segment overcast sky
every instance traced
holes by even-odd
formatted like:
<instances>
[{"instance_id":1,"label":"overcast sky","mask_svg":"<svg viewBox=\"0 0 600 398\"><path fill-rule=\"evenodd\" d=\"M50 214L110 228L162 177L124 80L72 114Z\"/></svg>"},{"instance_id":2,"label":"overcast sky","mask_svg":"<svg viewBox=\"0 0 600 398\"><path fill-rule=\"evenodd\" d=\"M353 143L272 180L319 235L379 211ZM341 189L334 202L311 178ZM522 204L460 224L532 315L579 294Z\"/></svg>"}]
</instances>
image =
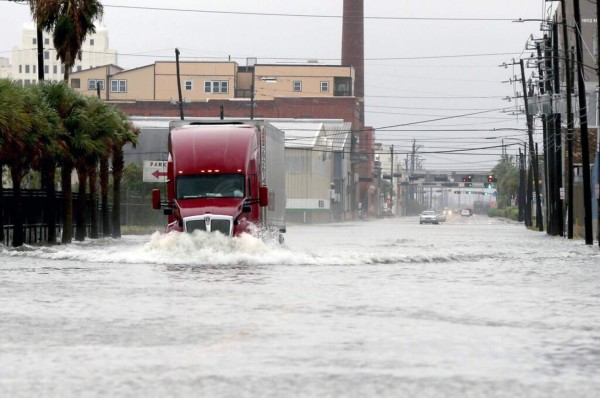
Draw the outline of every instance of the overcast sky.
<instances>
[{"instance_id":1,"label":"overcast sky","mask_svg":"<svg viewBox=\"0 0 600 398\"><path fill-rule=\"evenodd\" d=\"M501 128L524 128L523 117L511 114L521 102L514 99L515 85L504 83L520 72L517 68L498 66L529 55L523 52L529 35L540 36L539 22L513 23L515 19L539 19L546 15L548 5L542 0L403 0L365 0L365 81L366 123L378 129L377 141L395 145L395 152L407 152L413 139L417 140L426 169L487 171L497 162L500 149L484 149L465 155L429 153L447 149L501 145L501 140L490 137L526 138L524 132L507 130L499 132L490 130ZM212 0L198 1L104 0L105 14L102 23L109 31L110 47L119 53L119 65L128 68L150 64L158 60L174 59L174 47L180 48L182 59L214 60L231 58L244 66L246 57L256 57L260 63L315 61L331 64L340 64L343 0ZM22 26L31 22L28 6L0 0L0 56L9 58L12 48L21 45ZM508 148L509 153L517 153L517 146ZM516 144L517 140L506 138L505 143Z\"/></svg>"}]
</instances>

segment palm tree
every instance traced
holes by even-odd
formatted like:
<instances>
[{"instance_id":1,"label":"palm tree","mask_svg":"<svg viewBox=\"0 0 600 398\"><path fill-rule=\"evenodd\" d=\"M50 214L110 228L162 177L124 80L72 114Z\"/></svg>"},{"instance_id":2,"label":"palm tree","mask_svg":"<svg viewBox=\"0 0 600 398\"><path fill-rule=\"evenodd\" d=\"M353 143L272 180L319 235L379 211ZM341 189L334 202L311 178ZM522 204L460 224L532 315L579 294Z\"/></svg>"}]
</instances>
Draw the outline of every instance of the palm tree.
<instances>
[{"instance_id":1,"label":"palm tree","mask_svg":"<svg viewBox=\"0 0 600 398\"><path fill-rule=\"evenodd\" d=\"M98 163L101 156L106 153L110 143L107 139L118 127L109 106L102 101L95 97L86 97L86 111L91 129L89 133L91 141L86 153L81 153L76 162L76 167L79 180L79 193L76 217L76 239L82 241L85 236L85 222L87 219L86 212L87 208L86 189L88 178L90 181L90 193L92 200L92 230L90 235L93 239L98 237L97 218L96 182L97 168Z\"/></svg>"},{"instance_id":2,"label":"palm tree","mask_svg":"<svg viewBox=\"0 0 600 398\"><path fill-rule=\"evenodd\" d=\"M58 83L47 83L41 87L45 94L50 106L56 110L62 121L62 127L58 138L63 149L60 160L61 172L61 185L64 198L64 209L62 243L70 243L73 235L72 227L73 221L72 191L71 178L77 159L87 153L93 144L89 134L91 127L85 110L86 102L84 96L68 88L65 81Z\"/></svg>"},{"instance_id":3,"label":"palm tree","mask_svg":"<svg viewBox=\"0 0 600 398\"><path fill-rule=\"evenodd\" d=\"M48 32L52 32L54 46L57 51L57 56L65 66L64 80L68 82L69 72L77 60L81 60L81 47L88 34L95 33L94 20L103 18L103 5L97 0L31 0L29 4L35 21Z\"/></svg>"},{"instance_id":4,"label":"palm tree","mask_svg":"<svg viewBox=\"0 0 600 398\"><path fill-rule=\"evenodd\" d=\"M59 134L61 127L61 122L57 113L49 104L42 89L43 81L38 85L32 85L25 88L26 99L30 109L30 113L36 117L32 117L32 129L36 139L32 151L32 167L40 172L42 179L42 186L46 195L45 201L44 222L48 228L47 242L51 244L56 244L56 211L55 174L59 158L62 151L62 147L59 140Z\"/></svg>"},{"instance_id":5,"label":"palm tree","mask_svg":"<svg viewBox=\"0 0 600 398\"><path fill-rule=\"evenodd\" d=\"M112 151L114 141L117 133L121 127L122 123L121 117L114 107L108 105L96 97L89 97L88 102L88 106L92 123L94 127L94 139L98 144L101 150L93 160L93 165L88 169L90 192L92 201L91 208L96 210L98 206L97 200L96 187L98 175L98 163L100 166L100 177L102 201L103 231L103 236L110 236L109 228L110 222L108 218L108 191L109 179L108 160ZM93 211L91 215L91 228L90 237L97 238L99 234L98 225L97 211Z\"/></svg>"},{"instance_id":6,"label":"palm tree","mask_svg":"<svg viewBox=\"0 0 600 398\"><path fill-rule=\"evenodd\" d=\"M21 204L21 190L20 185L28 159L24 158L29 139L28 133L31 127L31 121L26 109L25 96L21 87L13 81L8 79L0 79L0 165L9 165L13 184L13 196L16 206L13 225L13 246L19 246L23 245L23 222ZM4 241L4 226L0 224L0 236ZM0 209L4 209L3 196L0 196ZM0 176L0 195L2 192L2 181Z\"/></svg>"}]
</instances>

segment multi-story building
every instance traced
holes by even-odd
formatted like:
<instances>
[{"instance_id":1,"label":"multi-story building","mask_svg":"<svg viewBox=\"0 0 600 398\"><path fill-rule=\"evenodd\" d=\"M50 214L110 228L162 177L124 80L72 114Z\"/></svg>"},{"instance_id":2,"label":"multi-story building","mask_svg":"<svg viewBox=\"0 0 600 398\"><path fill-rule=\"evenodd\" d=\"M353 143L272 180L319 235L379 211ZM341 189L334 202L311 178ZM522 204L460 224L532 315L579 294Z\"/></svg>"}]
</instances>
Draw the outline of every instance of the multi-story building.
<instances>
[{"instance_id":1,"label":"multi-story building","mask_svg":"<svg viewBox=\"0 0 600 398\"><path fill-rule=\"evenodd\" d=\"M21 47L13 47L10 65L0 67L0 77L8 77L18 81L25 85L37 83L38 77L38 59L37 54L38 48L36 27L32 26L24 26ZM104 65L117 64L117 51L109 49L108 30L104 27L97 27L96 33L89 35L82 45L82 59L76 61L72 71L81 71ZM51 35L47 32L43 32L44 60L44 70L45 80L58 81L62 80L64 75L64 67L57 57L57 53L53 46Z\"/></svg>"},{"instance_id":2,"label":"multi-story building","mask_svg":"<svg viewBox=\"0 0 600 398\"><path fill-rule=\"evenodd\" d=\"M183 102L188 103L201 101L245 99L257 102L271 100L277 97L336 97L353 95L353 68L345 66L311 64L297 65L264 65L238 66L237 62L227 61L223 62L180 62L180 77ZM108 76L106 68L97 68L72 72L70 76L70 86L85 94L96 95L96 82L101 81L103 86L101 95L103 99L113 101L178 101L177 67L174 61L161 61L153 64L129 70L115 69Z\"/></svg>"}]
</instances>

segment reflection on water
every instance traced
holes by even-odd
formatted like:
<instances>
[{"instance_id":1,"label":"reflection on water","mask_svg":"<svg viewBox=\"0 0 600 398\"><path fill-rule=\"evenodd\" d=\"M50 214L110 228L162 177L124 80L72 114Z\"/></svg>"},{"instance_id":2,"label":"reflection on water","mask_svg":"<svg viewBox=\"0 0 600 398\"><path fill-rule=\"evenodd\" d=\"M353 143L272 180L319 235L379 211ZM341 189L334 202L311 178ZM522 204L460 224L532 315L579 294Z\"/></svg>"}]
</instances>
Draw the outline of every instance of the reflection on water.
<instances>
[{"instance_id":1,"label":"reflection on water","mask_svg":"<svg viewBox=\"0 0 600 398\"><path fill-rule=\"evenodd\" d=\"M53 247L0 248L0 370L0 396L99 397L231 396L274 397L288 396L561 397L593 397L600 388L597 373L600 360L600 257L596 248L526 230L521 226L486 219L422 226L412 219L290 227L285 246L262 242L249 236L233 239L205 233L140 236L127 236L120 240L106 239Z\"/></svg>"}]
</instances>

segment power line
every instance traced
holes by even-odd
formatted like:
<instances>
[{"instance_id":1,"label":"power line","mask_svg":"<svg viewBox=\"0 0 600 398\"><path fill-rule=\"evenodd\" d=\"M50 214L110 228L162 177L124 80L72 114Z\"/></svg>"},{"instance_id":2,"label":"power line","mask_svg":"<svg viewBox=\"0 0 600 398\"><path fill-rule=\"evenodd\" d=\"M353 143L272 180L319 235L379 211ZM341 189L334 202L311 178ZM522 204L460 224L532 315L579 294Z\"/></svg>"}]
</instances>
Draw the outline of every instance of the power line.
<instances>
[{"instance_id":1,"label":"power line","mask_svg":"<svg viewBox=\"0 0 600 398\"><path fill-rule=\"evenodd\" d=\"M129 6L109 4L104 4L105 8L137 9L142 10L178 12L216 14L232 15L255 16L284 17L342 19L343 15L308 14L290 13L277 13L255 12L208 10L190 9L185 9L161 7L133 6ZM490 22L494 21L503 22L512 22L518 18L490 18L442 17L402 17L380 16L364 16L364 20L402 20L425 21L434 21L475 22L479 21L484 22Z\"/></svg>"}]
</instances>

